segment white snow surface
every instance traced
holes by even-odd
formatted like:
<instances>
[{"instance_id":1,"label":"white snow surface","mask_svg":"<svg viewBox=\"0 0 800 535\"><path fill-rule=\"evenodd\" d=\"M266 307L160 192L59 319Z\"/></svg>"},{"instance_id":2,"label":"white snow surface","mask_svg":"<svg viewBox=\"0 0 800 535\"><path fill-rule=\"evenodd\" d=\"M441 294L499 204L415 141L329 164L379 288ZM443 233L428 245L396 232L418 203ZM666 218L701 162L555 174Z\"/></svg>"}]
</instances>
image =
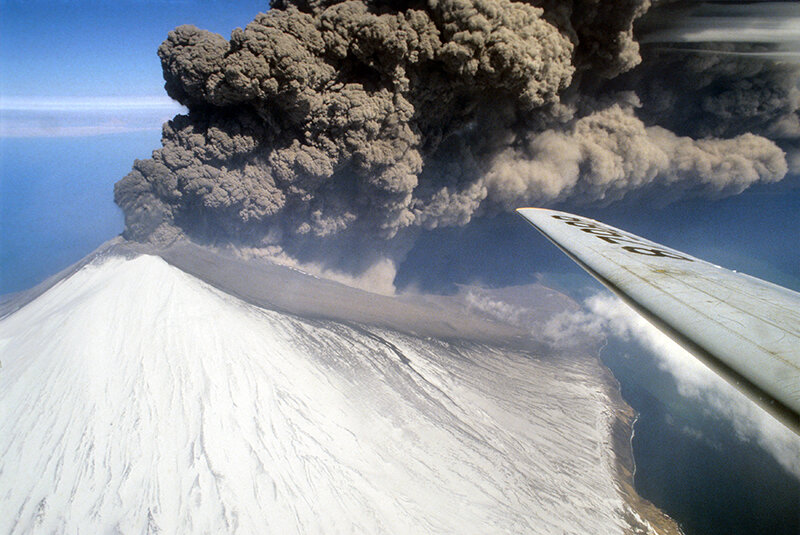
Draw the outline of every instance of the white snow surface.
<instances>
[{"instance_id":1,"label":"white snow surface","mask_svg":"<svg viewBox=\"0 0 800 535\"><path fill-rule=\"evenodd\" d=\"M0 533L438 533L619 533L630 529L624 518L627 506L619 495L611 432L616 409L595 361L535 357L482 344L422 339L372 327L305 319L255 307L211 287L152 255L133 258L112 257L87 265L0 323Z\"/></svg>"}]
</instances>

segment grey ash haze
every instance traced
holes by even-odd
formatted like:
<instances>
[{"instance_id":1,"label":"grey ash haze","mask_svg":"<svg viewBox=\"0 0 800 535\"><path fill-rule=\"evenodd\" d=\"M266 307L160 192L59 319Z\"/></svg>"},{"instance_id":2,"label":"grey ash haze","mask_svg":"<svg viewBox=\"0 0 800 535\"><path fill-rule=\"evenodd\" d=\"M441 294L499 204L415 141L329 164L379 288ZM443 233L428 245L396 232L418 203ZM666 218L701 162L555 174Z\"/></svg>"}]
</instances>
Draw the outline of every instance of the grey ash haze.
<instances>
[{"instance_id":1,"label":"grey ash haze","mask_svg":"<svg viewBox=\"0 0 800 535\"><path fill-rule=\"evenodd\" d=\"M792 167L797 167L799 62L778 62L750 52L779 51L779 43L712 43L699 50L680 27L663 28L669 20L692 20L695 3L585 0L515 2L506 0L346 1L274 0L270 10L226 38L191 26L176 27L159 49L168 94L190 110L164 125L163 146L148 160L136 160L132 172L116 184L115 199L126 215L126 238L163 244L182 234L202 242L278 248L290 255L358 273L380 258L400 259L419 230L467 224L472 219L528 204L551 205L562 201L610 203L632 193L669 198L701 194L715 196L738 193L755 183L781 180Z\"/></svg>"}]
</instances>

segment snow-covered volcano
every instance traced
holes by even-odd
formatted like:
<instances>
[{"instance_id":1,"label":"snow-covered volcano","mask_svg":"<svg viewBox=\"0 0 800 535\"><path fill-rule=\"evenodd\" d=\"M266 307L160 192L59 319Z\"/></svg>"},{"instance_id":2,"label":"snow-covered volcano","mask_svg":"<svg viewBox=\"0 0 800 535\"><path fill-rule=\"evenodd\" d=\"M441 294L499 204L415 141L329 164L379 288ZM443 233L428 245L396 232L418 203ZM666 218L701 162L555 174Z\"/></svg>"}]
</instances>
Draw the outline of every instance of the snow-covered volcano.
<instances>
[{"instance_id":1,"label":"snow-covered volcano","mask_svg":"<svg viewBox=\"0 0 800 535\"><path fill-rule=\"evenodd\" d=\"M386 328L387 321L355 322L281 312L245 302L154 256L102 254L0 321L0 533L54 532L281 533L617 533L645 531L666 521L632 494L625 476L624 432L629 414L600 365L591 356L545 356L490 340L494 327L474 319L473 340ZM307 277L306 293L325 301L326 284ZM429 314L448 326L445 309L428 304ZM409 313L405 321L413 327L421 315Z\"/></svg>"}]
</instances>

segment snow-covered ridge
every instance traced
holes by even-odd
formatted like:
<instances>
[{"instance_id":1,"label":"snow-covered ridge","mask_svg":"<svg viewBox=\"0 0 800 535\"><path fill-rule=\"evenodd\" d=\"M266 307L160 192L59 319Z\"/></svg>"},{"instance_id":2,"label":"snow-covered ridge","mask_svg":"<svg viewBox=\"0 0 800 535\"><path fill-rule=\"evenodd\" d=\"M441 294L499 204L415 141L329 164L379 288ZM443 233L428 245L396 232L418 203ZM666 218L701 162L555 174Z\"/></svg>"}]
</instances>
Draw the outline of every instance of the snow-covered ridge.
<instances>
[{"instance_id":1,"label":"snow-covered ridge","mask_svg":"<svg viewBox=\"0 0 800 535\"><path fill-rule=\"evenodd\" d=\"M0 533L54 532L291 533L618 533L647 528L621 496L612 432L618 421L619 405L593 358L551 359L477 342L423 338L378 327L299 317L254 306L204 283L155 256L122 257L110 255L87 264L0 322Z\"/></svg>"}]
</instances>

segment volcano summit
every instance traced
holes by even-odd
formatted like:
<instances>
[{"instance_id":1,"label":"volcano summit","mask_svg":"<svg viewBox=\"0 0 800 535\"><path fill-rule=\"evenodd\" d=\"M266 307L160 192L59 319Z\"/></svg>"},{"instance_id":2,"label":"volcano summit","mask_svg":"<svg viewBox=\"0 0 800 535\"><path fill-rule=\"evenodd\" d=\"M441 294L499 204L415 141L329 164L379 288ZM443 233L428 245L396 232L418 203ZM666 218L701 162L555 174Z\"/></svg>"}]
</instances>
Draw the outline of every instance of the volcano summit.
<instances>
[{"instance_id":1,"label":"volcano summit","mask_svg":"<svg viewBox=\"0 0 800 535\"><path fill-rule=\"evenodd\" d=\"M240 263L186 245L162 253L174 263L196 265L218 288L185 272L156 255L135 253L130 245L111 245L33 294L8 304L0 326L3 371L0 377L0 479L3 533L98 531L130 532L429 533L481 532L486 533L646 533L654 526L675 532L669 520L635 496L630 487L630 411L621 400L615 382L594 357L580 351L567 354L522 349L524 332L460 310L445 299L412 300L372 295L281 267ZM220 289L245 268L261 288L261 305L248 303ZM299 283L322 304L320 313L281 310L282 294ZM373 324L353 321L369 303L382 310ZM550 292L553 306L563 306L564 297ZM228 266L222 276L214 265Z\"/></svg>"}]
</instances>

